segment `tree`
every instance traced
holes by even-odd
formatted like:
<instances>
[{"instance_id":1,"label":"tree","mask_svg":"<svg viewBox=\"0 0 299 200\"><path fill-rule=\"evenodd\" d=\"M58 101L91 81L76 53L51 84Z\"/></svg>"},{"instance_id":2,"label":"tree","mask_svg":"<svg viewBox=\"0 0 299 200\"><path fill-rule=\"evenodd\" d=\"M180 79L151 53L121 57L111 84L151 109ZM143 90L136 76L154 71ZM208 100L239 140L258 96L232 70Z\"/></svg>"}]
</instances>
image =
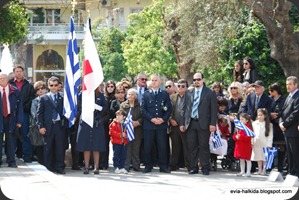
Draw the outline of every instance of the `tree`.
<instances>
[{"instance_id":1,"label":"tree","mask_svg":"<svg viewBox=\"0 0 299 200\"><path fill-rule=\"evenodd\" d=\"M3 7L0 13L0 24L2 28L0 30L0 43L3 43L12 44L18 41L23 38L25 38L28 32L28 27L27 27L29 20L28 21L28 16L26 14L26 10L17 2L19 1L10 1Z\"/></svg>"},{"instance_id":2,"label":"tree","mask_svg":"<svg viewBox=\"0 0 299 200\"><path fill-rule=\"evenodd\" d=\"M298 24L296 30L290 20L289 14L291 10L293 4L288 1L282 0L266 1L248 0L243 0L246 5L250 7L254 15L264 24L267 34L268 41L271 48L271 57L278 61L284 72L285 76L293 75L299 77L299 37Z\"/></svg>"},{"instance_id":3,"label":"tree","mask_svg":"<svg viewBox=\"0 0 299 200\"><path fill-rule=\"evenodd\" d=\"M165 26L162 17L162 13L165 11L163 6L164 0L154 0L152 5L144 8L144 10L137 14L132 14L129 18L131 22L130 26L128 28L128 35L126 39L122 44L124 53L124 57L126 60L126 66L128 67L128 71L130 75L135 75L140 72L144 71L150 74L154 73L158 73L167 77L172 78L178 77L176 60L172 48L168 45L164 45L163 37L166 33Z\"/></svg>"},{"instance_id":4,"label":"tree","mask_svg":"<svg viewBox=\"0 0 299 200\"><path fill-rule=\"evenodd\" d=\"M99 38L98 47L98 51L101 61L103 67L103 71L105 76L106 81L111 79L116 81L120 81L121 79L122 78L128 76L128 70L126 66L125 65L125 58L124 60L121 44L125 39L126 34L123 32L117 29L113 28L109 29L103 29L105 28L101 29L98 36Z\"/></svg>"}]
</instances>

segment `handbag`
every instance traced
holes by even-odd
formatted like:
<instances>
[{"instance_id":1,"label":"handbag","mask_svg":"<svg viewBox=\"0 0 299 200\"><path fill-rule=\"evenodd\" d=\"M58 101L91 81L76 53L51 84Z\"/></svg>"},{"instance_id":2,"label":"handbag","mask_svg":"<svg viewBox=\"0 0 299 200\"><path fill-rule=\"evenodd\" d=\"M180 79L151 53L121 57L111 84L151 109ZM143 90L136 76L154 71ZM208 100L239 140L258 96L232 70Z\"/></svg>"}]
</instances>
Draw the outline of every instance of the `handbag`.
<instances>
[{"instance_id":1,"label":"handbag","mask_svg":"<svg viewBox=\"0 0 299 200\"><path fill-rule=\"evenodd\" d=\"M44 139L43 135L39 132L39 129L37 124L34 124L29 127L29 131L28 136L30 140L32 145L35 146L43 146L44 144Z\"/></svg>"},{"instance_id":2,"label":"handbag","mask_svg":"<svg viewBox=\"0 0 299 200\"><path fill-rule=\"evenodd\" d=\"M218 132L214 132L216 133L211 133L209 143L210 149L210 153L216 154L219 155L227 155L227 151L228 145L226 140L221 138ZM215 142L216 138L219 138L221 145L220 145L217 147L216 148Z\"/></svg>"}]
</instances>

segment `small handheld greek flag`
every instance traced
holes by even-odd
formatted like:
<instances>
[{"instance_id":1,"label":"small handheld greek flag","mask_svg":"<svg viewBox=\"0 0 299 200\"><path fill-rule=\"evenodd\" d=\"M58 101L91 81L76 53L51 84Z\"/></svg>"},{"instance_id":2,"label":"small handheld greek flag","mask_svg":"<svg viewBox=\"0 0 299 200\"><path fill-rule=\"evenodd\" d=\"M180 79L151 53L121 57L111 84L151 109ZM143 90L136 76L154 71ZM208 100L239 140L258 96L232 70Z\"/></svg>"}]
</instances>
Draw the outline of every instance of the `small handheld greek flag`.
<instances>
[{"instance_id":1,"label":"small handheld greek flag","mask_svg":"<svg viewBox=\"0 0 299 200\"><path fill-rule=\"evenodd\" d=\"M265 147L263 147L263 151L265 156L266 163L265 168L267 169L271 169L276 155L278 148L276 147L269 148Z\"/></svg>"},{"instance_id":2,"label":"small handheld greek flag","mask_svg":"<svg viewBox=\"0 0 299 200\"><path fill-rule=\"evenodd\" d=\"M130 108L129 112L126 118L124 123L126 128L128 141L131 141L135 139L134 134L134 130L132 117L132 113L131 108Z\"/></svg>"},{"instance_id":3,"label":"small handheld greek flag","mask_svg":"<svg viewBox=\"0 0 299 200\"><path fill-rule=\"evenodd\" d=\"M211 133L212 134L211 138L212 136L212 140L213 148L214 150L219 148L223 146L222 145L220 134L217 132Z\"/></svg>"},{"instance_id":4,"label":"small handheld greek flag","mask_svg":"<svg viewBox=\"0 0 299 200\"><path fill-rule=\"evenodd\" d=\"M239 120L235 118L234 120L235 126L236 128L240 130L244 130L246 135L251 137L255 137L255 133L251 130L245 125L240 121Z\"/></svg>"}]
</instances>

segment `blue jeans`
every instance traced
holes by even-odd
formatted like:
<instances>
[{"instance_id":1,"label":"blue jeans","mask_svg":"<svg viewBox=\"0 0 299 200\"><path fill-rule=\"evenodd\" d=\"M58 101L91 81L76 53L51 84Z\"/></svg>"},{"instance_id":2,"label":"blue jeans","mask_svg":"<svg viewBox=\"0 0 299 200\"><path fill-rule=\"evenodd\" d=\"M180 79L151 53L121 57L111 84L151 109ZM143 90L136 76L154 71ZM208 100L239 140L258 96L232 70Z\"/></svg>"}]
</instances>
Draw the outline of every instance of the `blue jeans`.
<instances>
[{"instance_id":1,"label":"blue jeans","mask_svg":"<svg viewBox=\"0 0 299 200\"><path fill-rule=\"evenodd\" d=\"M125 144L113 144L113 164L114 168L117 168L121 169L125 167L125 163L126 159L127 148Z\"/></svg>"}]
</instances>

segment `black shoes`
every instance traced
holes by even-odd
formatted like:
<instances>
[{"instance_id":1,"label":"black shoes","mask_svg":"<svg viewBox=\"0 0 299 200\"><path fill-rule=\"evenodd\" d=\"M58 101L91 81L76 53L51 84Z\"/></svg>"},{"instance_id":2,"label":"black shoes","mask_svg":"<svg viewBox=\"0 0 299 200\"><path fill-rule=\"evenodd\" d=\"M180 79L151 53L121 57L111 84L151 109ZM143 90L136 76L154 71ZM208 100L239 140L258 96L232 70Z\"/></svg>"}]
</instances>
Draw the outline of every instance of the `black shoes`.
<instances>
[{"instance_id":1,"label":"black shoes","mask_svg":"<svg viewBox=\"0 0 299 200\"><path fill-rule=\"evenodd\" d=\"M32 159L30 158L24 158L24 162L27 163L32 163Z\"/></svg>"},{"instance_id":2,"label":"black shoes","mask_svg":"<svg viewBox=\"0 0 299 200\"><path fill-rule=\"evenodd\" d=\"M95 175L99 174L99 169L95 169L94 172L94 174L97 174Z\"/></svg>"},{"instance_id":3,"label":"black shoes","mask_svg":"<svg viewBox=\"0 0 299 200\"><path fill-rule=\"evenodd\" d=\"M161 173L170 173L172 172L168 169L163 169L163 168L159 170Z\"/></svg>"},{"instance_id":4,"label":"black shoes","mask_svg":"<svg viewBox=\"0 0 299 200\"><path fill-rule=\"evenodd\" d=\"M13 168L17 168L17 165L15 164L9 164L8 167Z\"/></svg>"},{"instance_id":5,"label":"black shoes","mask_svg":"<svg viewBox=\"0 0 299 200\"><path fill-rule=\"evenodd\" d=\"M188 173L191 174L198 174L198 170L192 170Z\"/></svg>"},{"instance_id":6,"label":"black shoes","mask_svg":"<svg viewBox=\"0 0 299 200\"><path fill-rule=\"evenodd\" d=\"M139 169L141 168L133 168L133 171L138 172L142 171Z\"/></svg>"},{"instance_id":7,"label":"black shoes","mask_svg":"<svg viewBox=\"0 0 299 200\"><path fill-rule=\"evenodd\" d=\"M209 175L209 171L202 171L202 175Z\"/></svg>"},{"instance_id":8,"label":"black shoes","mask_svg":"<svg viewBox=\"0 0 299 200\"><path fill-rule=\"evenodd\" d=\"M89 174L89 168L84 168L84 170L83 174L86 174L84 175Z\"/></svg>"},{"instance_id":9,"label":"black shoes","mask_svg":"<svg viewBox=\"0 0 299 200\"><path fill-rule=\"evenodd\" d=\"M65 174L65 171L63 170L57 170L57 172L56 170L57 174Z\"/></svg>"}]
</instances>

